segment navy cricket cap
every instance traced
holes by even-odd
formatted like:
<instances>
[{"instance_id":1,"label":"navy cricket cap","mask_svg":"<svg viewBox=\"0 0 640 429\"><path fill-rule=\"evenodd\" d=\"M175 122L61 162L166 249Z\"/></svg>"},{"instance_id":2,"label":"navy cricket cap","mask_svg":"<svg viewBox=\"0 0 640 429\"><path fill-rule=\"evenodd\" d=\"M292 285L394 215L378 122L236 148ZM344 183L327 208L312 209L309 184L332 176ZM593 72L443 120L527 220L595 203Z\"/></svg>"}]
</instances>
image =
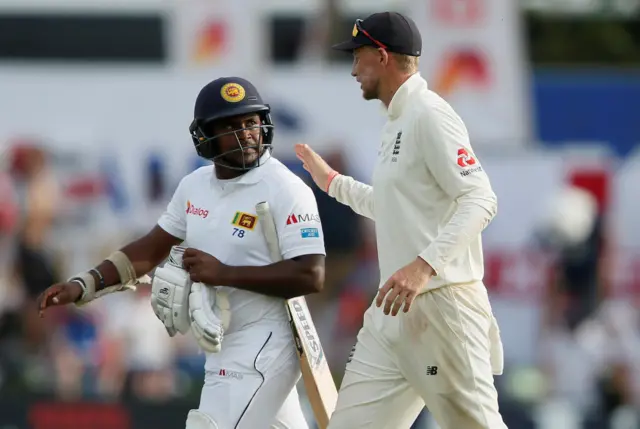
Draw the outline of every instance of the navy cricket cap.
<instances>
[{"instance_id":1,"label":"navy cricket cap","mask_svg":"<svg viewBox=\"0 0 640 429\"><path fill-rule=\"evenodd\" d=\"M351 40L332 46L333 49L349 52L363 46L371 46L385 49L390 52L419 57L422 50L422 37L414 21L411 19L399 13L393 12L382 12L373 14L363 20L357 19L352 30L352 36Z\"/></svg>"}]
</instances>

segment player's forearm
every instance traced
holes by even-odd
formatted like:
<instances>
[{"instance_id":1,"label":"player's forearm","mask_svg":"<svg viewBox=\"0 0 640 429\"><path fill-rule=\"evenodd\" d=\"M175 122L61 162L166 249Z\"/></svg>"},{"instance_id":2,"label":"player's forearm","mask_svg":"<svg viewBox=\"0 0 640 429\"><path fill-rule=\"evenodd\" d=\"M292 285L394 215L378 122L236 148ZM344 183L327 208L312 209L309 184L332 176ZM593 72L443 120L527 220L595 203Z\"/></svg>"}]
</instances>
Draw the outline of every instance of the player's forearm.
<instances>
[{"instance_id":1,"label":"player's forearm","mask_svg":"<svg viewBox=\"0 0 640 429\"><path fill-rule=\"evenodd\" d=\"M447 224L433 242L419 256L427 262L438 274L453 260L460 256L488 225L497 213L497 199L493 193L488 193L482 197L478 197L471 195L461 197L458 201L458 207Z\"/></svg>"},{"instance_id":2,"label":"player's forearm","mask_svg":"<svg viewBox=\"0 0 640 429\"><path fill-rule=\"evenodd\" d=\"M373 190L372 186L357 181L349 176L339 175L332 180L328 190L328 194L339 202L349 206L355 212L370 219L374 220L374 211Z\"/></svg>"},{"instance_id":3,"label":"player's forearm","mask_svg":"<svg viewBox=\"0 0 640 429\"><path fill-rule=\"evenodd\" d=\"M142 240L137 240L120 249L130 260L137 276L139 277L150 272L165 259L166 255L163 256L155 254L151 249L145 249L144 243L139 242ZM112 262L105 260L96 267L104 277L106 287L119 284L120 280L118 272L115 266ZM97 281L97 276L93 274Z\"/></svg>"},{"instance_id":4,"label":"player's forearm","mask_svg":"<svg viewBox=\"0 0 640 429\"><path fill-rule=\"evenodd\" d=\"M246 266L228 267L224 285L253 292L287 299L319 292L322 290L324 282L324 264L309 264L293 260L285 260L266 266Z\"/></svg>"},{"instance_id":5,"label":"player's forearm","mask_svg":"<svg viewBox=\"0 0 640 429\"><path fill-rule=\"evenodd\" d=\"M157 225L150 233L132 242L120 249L129 259L138 278L150 272L164 260L168 255L173 245L179 244L181 240L171 236L159 227ZM105 260L96 267L102 275L104 279L104 288L121 283L118 271L112 262ZM100 290L100 284L98 276L94 273L92 273L96 282L96 290Z\"/></svg>"}]
</instances>

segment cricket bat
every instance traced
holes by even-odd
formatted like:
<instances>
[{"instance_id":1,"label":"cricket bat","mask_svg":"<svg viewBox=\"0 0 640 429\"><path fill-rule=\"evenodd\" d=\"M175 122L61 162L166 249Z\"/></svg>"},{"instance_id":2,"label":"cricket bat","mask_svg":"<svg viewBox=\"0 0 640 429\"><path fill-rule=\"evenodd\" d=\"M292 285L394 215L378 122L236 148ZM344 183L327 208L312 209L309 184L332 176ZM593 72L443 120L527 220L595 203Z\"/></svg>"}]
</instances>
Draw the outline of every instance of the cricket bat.
<instances>
[{"instance_id":1,"label":"cricket bat","mask_svg":"<svg viewBox=\"0 0 640 429\"><path fill-rule=\"evenodd\" d=\"M320 429L326 429L330 418L335 408L338 395L321 343L304 297L302 296L287 300L286 305L299 358L304 385L318 425ZM275 223L267 202L261 202L256 205L256 211L273 261L281 261L282 257Z\"/></svg>"}]
</instances>

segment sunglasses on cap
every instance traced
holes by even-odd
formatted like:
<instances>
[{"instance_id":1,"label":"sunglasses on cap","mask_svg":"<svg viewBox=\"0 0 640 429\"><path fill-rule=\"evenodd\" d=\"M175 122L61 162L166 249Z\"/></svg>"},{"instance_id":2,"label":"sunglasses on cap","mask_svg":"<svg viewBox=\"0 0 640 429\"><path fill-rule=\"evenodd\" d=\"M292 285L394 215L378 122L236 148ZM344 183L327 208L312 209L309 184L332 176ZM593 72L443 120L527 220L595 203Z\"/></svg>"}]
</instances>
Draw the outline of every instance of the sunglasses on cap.
<instances>
[{"instance_id":1,"label":"sunglasses on cap","mask_svg":"<svg viewBox=\"0 0 640 429\"><path fill-rule=\"evenodd\" d=\"M356 19L355 23L355 27L357 31L363 34L369 39L376 45L380 48L387 50L387 46L370 35L362 26L363 19Z\"/></svg>"}]
</instances>

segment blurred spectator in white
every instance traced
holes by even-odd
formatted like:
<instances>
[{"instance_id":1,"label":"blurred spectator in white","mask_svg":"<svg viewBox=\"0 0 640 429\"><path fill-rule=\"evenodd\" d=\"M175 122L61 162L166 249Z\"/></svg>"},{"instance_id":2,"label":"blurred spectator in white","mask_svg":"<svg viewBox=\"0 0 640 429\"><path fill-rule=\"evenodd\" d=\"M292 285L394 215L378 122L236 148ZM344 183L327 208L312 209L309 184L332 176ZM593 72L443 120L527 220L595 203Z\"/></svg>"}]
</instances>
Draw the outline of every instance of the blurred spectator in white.
<instances>
[{"instance_id":1,"label":"blurred spectator in white","mask_svg":"<svg viewBox=\"0 0 640 429\"><path fill-rule=\"evenodd\" d=\"M638 310L627 303L616 303L608 298L603 283L602 271L606 240L604 214L599 207L597 198L590 192L575 186L567 186L549 200L548 216L542 221L540 238L545 247L556 254L556 283L550 287L546 302L548 316L540 348L542 363L549 381L549 401L561 399L571 405L579 420L608 422L616 411L622 407L638 405L637 392L640 366L640 321L637 316Z\"/></svg>"},{"instance_id":2,"label":"blurred spectator in white","mask_svg":"<svg viewBox=\"0 0 640 429\"><path fill-rule=\"evenodd\" d=\"M539 232L540 241L545 249L556 255L556 284L550 287L547 299L549 323L553 326L563 325L573 330L597 308L602 286L600 279L600 269L603 253L603 222L596 197L588 191L573 185L568 185L561 189L547 201L546 217L541 220Z\"/></svg>"},{"instance_id":3,"label":"blurred spectator in white","mask_svg":"<svg viewBox=\"0 0 640 429\"><path fill-rule=\"evenodd\" d=\"M140 286L135 293L126 292L105 300L104 305L100 307L101 321L99 325L101 341L102 355L99 382L101 392L109 396L132 395L139 399L150 401L170 399L175 393L177 380L174 368L177 340L169 337L163 325L154 314L150 304L150 287Z\"/></svg>"}]
</instances>

